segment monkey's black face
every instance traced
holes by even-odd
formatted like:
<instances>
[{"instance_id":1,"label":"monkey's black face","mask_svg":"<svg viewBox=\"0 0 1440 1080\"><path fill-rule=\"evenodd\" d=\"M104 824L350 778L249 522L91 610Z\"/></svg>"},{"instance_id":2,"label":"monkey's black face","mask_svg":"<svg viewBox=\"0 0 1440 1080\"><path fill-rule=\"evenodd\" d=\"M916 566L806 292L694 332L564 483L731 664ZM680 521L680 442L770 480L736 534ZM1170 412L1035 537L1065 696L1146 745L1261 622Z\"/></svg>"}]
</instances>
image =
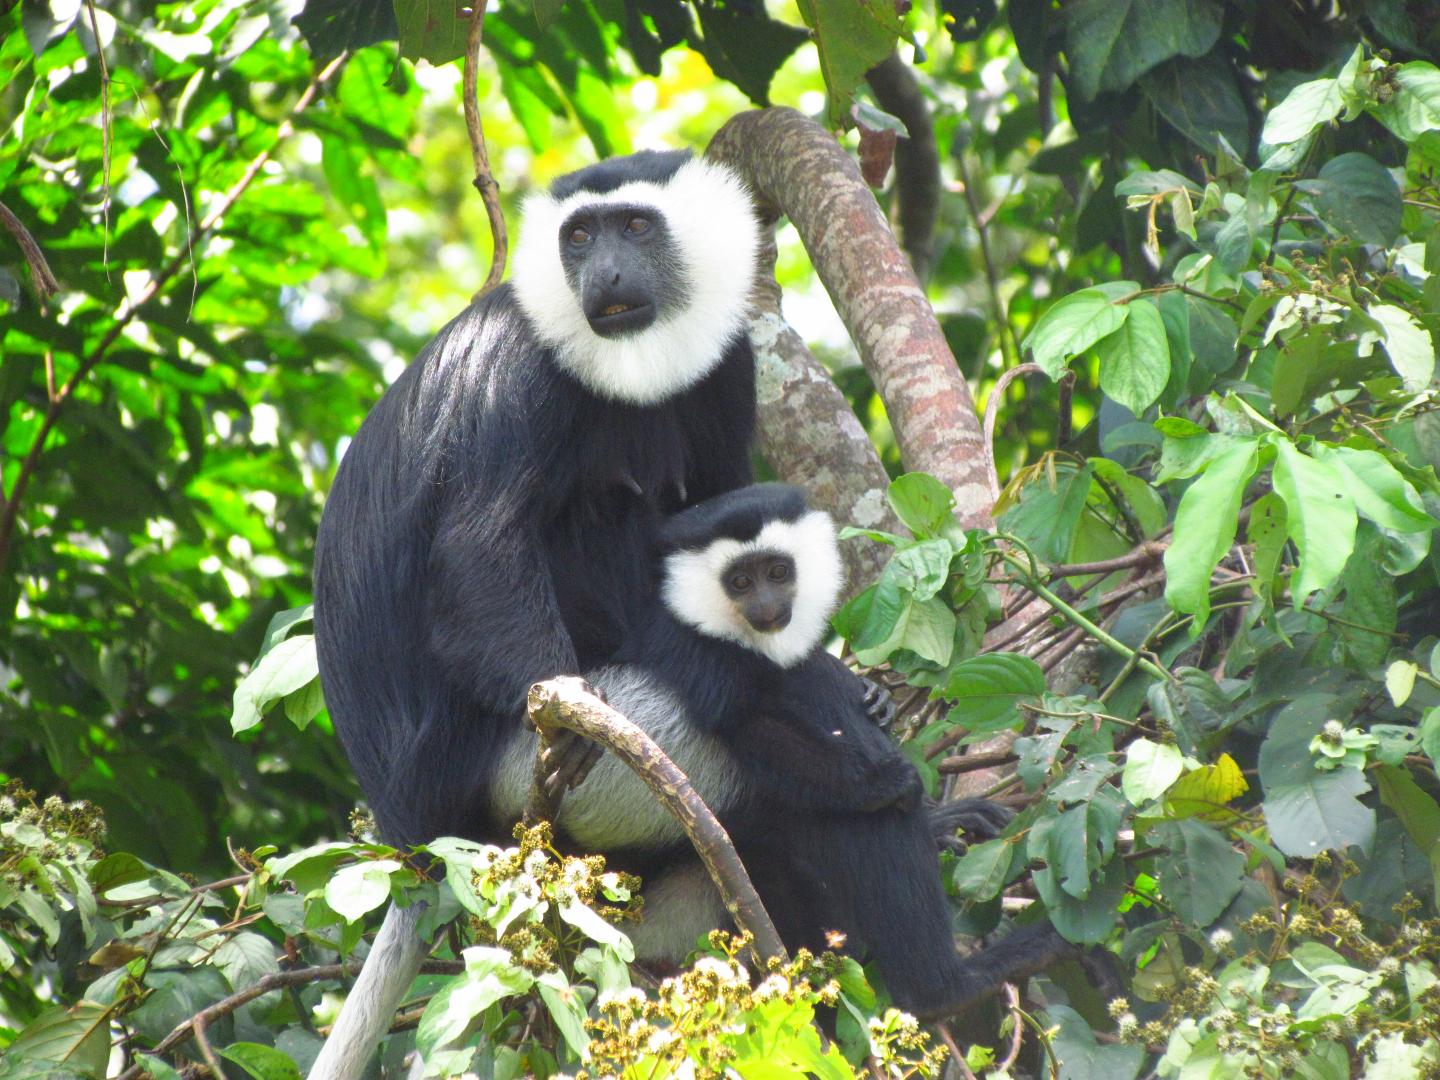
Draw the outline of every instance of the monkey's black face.
<instances>
[{"instance_id":1,"label":"monkey's black face","mask_svg":"<svg viewBox=\"0 0 1440 1080\"><path fill-rule=\"evenodd\" d=\"M561 260L568 281L578 298L591 329L600 337L613 338L643 331L682 302L681 256L664 219L653 206L597 203L579 208L564 221L559 236Z\"/></svg>"},{"instance_id":2,"label":"monkey's black face","mask_svg":"<svg viewBox=\"0 0 1440 1080\"><path fill-rule=\"evenodd\" d=\"M790 623L796 590L796 566L791 556L777 553L757 552L740 557L728 565L722 575L722 585L727 596L754 630L764 633L781 631Z\"/></svg>"}]
</instances>

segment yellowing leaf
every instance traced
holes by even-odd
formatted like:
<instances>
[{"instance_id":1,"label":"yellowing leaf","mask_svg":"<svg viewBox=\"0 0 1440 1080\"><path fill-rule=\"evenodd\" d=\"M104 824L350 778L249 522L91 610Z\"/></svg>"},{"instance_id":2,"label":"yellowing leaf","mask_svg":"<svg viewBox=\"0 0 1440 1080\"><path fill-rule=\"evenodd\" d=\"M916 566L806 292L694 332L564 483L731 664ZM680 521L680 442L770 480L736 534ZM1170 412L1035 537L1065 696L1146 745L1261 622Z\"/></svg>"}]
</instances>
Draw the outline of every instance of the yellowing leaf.
<instances>
[{"instance_id":1,"label":"yellowing leaf","mask_svg":"<svg viewBox=\"0 0 1440 1080\"><path fill-rule=\"evenodd\" d=\"M1214 765L1201 767L1183 776L1171 786L1167 806L1169 813L1175 818L1198 817L1209 820L1218 820L1230 817L1232 813L1225 808L1229 802L1248 791L1248 785L1234 759L1227 754L1221 754Z\"/></svg>"}]
</instances>

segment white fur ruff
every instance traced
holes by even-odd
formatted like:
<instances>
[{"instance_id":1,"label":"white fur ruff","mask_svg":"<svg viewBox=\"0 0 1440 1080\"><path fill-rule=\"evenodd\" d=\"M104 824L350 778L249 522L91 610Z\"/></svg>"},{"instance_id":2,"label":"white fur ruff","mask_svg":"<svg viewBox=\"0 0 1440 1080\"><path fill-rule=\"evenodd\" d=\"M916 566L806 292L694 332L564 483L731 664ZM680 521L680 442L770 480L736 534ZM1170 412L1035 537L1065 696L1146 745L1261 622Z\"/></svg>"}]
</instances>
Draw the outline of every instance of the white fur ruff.
<instances>
[{"instance_id":1,"label":"white fur ruff","mask_svg":"<svg viewBox=\"0 0 1440 1080\"><path fill-rule=\"evenodd\" d=\"M825 512L811 511L794 521L773 521L765 525L754 539L745 543L725 537L698 551L681 551L666 558L663 595L666 605L675 616L708 636L733 641L764 655L782 667L792 667L822 643L845 579L833 523ZM740 556L760 552L777 552L789 555L796 564L796 591L789 625L776 632L760 632L751 627L724 590L721 578L725 568Z\"/></svg>"},{"instance_id":2,"label":"white fur ruff","mask_svg":"<svg viewBox=\"0 0 1440 1080\"><path fill-rule=\"evenodd\" d=\"M541 342L555 349L559 362L596 395L637 404L652 404L680 393L710 372L745 325L760 233L749 194L737 176L724 166L698 158L686 162L666 184L636 181L604 194L580 191L561 201L544 192L527 197L523 209L523 230L516 249L512 282L518 303ZM652 208L664 221L679 250L688 277L684 307L639 332L614 338L595 335L567 278L560 257L560 228L570 214L584 205L629 204Z\"/></svg>"}]
</instances>

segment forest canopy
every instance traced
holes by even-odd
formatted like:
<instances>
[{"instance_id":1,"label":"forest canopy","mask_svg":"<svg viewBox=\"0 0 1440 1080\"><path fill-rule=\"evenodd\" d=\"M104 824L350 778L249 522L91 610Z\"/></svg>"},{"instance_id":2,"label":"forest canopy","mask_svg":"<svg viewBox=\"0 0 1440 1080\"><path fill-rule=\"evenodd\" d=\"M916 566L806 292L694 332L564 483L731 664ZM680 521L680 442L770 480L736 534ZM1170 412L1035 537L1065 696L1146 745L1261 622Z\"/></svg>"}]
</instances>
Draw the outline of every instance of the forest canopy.
<instances>
[{"instance_id":1,"label":"forest canopy","mask_svg":"<svg viewBox=\"0 0 1440 1080\"><path fill-rule=\"evenodd\" d=\"M1260 3L1237 0L793 0L503 0L484 11L416 1L0 0L0 971L0 1078L305 1074L388 901L427 899L438 939L376 1066L395 1073L416 1049L429 1075L807 1075L1420 1077L1440 1069L1440 615L1440 433L1435 369L1440 303L1440 13L1426 0ZM986 794L1015 812L1001 836L940 854L959 941L1045 920L1076 946L1073 957L949 1028L918 1028L852 960L802 958L763 972L738 941L716 938L672 981L634 967L623 916L644 886L557 852L542 828L503 850L446 839L406 852L376 841L324 707L311 638L313 539L335 467L372 404L499 263L464 113L466 53L502 220L515 227L521 199L569 170L636 149L688 147L740 170L778 226L751 325L760 372L760 474L799 483L847 529L850 599L833 619L837 650L890 688L900 712L891 730L937 800Z\"/></svg>"}]
</instances>

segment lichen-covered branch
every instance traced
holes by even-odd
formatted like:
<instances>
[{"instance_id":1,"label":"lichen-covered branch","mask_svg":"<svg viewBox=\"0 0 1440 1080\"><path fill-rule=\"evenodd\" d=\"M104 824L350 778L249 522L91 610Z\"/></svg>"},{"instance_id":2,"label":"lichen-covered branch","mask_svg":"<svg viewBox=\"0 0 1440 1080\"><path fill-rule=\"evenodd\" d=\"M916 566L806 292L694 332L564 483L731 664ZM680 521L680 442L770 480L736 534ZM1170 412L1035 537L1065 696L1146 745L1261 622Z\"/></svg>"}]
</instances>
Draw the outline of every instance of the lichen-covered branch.
<instances>
[{"instance_id":1,"label":"lichen-covered branch","mask_svg":"<svg viewBox=\"0 0 1440 1080\"><path fill-rule=\"evenodd\" d=\"M973 400L921 286L853 160L826 130L792 109L772 108L738 114L713 139L708 154L735 167L748 180L764 207L778 209L793 221L820 277L856 343L863 363L886 405L906 468L933 473L956 493L958 515L966 526L989 526L993 469L988 464Z\"/></svg>"},{"instance_id":2,"label":"lichen-covered branch","mask_svg":"<svg viewBox=\"0 0 1440 1080\"><path fill-rule=\"evenodd\" d=\"M762 232L749 333L756 359L758 433L761 449L777 475L806 489L812 505L831 514L839 524L899 532L904 530L886 500L888 477L869 436L834 381L782 315L780 287L773 276L777 253L774 231L779 212L771 205L761 206ZM853 596L877 578L890 550L878 544L850 542L841 545L849 584L847 592Z\"/></svg>"},{"instance_id":3,"label":"lichen-covered branch","mask_svg":"<svg viewBox=\"0 0 1440 1080\"><path fill-rule=\"evenodd\" d=\"M532 685L527 698L530 721L543 733L557 728L575 732L596 741L637 773L669 813L680 823L708 871L738 929L750 935L757 960L786 957L785 948L725 830L692 787L687 777L643 730L591 693L583 680L573 677L559 677Z\"/></svg>"}]
</instances>

